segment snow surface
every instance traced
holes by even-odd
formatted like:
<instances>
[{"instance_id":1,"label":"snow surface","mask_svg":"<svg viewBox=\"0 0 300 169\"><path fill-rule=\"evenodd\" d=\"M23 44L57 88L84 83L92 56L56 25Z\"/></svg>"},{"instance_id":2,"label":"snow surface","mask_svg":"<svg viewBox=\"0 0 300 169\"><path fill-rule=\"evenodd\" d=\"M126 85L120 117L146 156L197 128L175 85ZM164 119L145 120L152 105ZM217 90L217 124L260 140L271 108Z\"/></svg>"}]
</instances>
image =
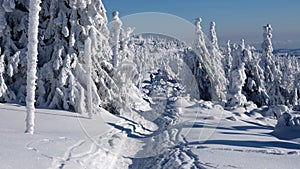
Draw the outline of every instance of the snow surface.
<instances>
[{"instance_id":1,"label":"snow surface","mask_svg":"<svg viewBox=\"0 0 300 169\"><path fill-rule=\"evenodd\" d=\"M0 104L0 133L1 137L0 168L51 168L55 169L68 168L76 169L85 168L253 168L292 169L297 168L300 164L299 158L300 154L300 139L299 130L295 130L293 137L278 138L286 135L287 130L274 130L277 120L271 116L265 116L266 109L259 109L252 105L227 111L217 104L207 101L190 100L189 96L184 95L185 89L165 72L151 72L156 76L143 82L143 90L148 92L145 96L149 102L142 100L134 94L129 98L136 101L135 110L123 108L120 116L115 116L104 110L95 115L93 119L89 119L87 115L80 115L72 112L44 109L36 109L36 127L34 135L24 134L24 128L25 106L13 104ZM131 93L136 93L136 89L129 89Z\"/></svg>"}]
</instances>

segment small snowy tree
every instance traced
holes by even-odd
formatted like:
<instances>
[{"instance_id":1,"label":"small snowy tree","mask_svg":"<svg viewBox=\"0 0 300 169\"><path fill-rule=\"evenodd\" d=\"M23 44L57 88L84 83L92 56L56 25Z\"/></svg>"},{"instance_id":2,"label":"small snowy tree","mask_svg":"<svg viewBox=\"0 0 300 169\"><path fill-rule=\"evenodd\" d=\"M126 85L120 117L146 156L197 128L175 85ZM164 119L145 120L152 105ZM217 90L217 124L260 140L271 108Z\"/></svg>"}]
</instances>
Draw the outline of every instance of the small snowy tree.
<instances>
[{"instance_id":1,"label":"small snowy tree","mask_svg":"<svg viewBox=\"0 0 300 169\"><path fill-rule=\"evenodd\" d=\"M35 108L35 95L36 83L37 76L36 74L37 70L38 42L38 33L39 17L40 5L41 1L39 0L30 0L29 17L29 23L28 30L29 28L28 41L27 63L27 84L26 88L27 92L26 101L26 109L27 113L26 120L26 133L33 134L34 130Z\"/></svg>"},{"instance_id":2,"label":"small snowy tree","mask_svg":"<svg viewBox=\"0 0 300 169\"><path fill-rule=\"evenodd\" d=\"M244 85L246 78L245 69L244 64L242 60L243 55L241 55L244 51L245 49L244 42L242 39L242 43L238 48L234 48L233 55L232 67L230 72L229 85L227 96L227 105L230 106L234 107L235 106L242 106L247 102L246 98L242 93L242 89Z\"/></svg>"}]
</instances>

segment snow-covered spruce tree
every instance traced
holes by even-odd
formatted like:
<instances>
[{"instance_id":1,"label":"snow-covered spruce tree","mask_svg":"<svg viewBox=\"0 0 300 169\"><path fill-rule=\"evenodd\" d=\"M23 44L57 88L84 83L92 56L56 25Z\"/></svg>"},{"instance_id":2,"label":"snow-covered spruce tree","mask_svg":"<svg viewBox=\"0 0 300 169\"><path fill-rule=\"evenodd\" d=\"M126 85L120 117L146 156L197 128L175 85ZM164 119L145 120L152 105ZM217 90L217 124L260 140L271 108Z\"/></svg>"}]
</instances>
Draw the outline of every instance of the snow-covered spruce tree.
<instances>
[{"instance_id":1,"label":"snow-covered spruce tree","mask_svg":"<svg viewBox=\"0 0 300 169\"><path fill-rule=\"evenodd\" d=\"M79 113L83 113L87 112L87 104L88 93L92 94L92 107L95 112L100 106L116 114L117 105L119 105L120 100L117 94L118 88L112 78L113 72L113 66L110 64L112 52L108 42L109 36L109 32L107 26L107 19L105 10L101 0L77 1L68 1L46 0L41 3L42 8L40 15L40 27L39 31L40 35L39 52L39 65L40 69L38 73L39 77L37 95L38 96L37 103L40 106L44 106L52 108L67 109L72 109ZM90 58L91 56L91 68L88 64L85 52L85 46L91 49ZM88 83L88 66L91 71L91 84ZM90 40L90 46L86 44L88 37ZM90 92L88 92L89 85L91 85Z\"/></svg>"},{"instance_id":2,"label":"snow-covered spruce tree","mask_svg":"<svg viewBox=\"0 0 300 169\"><path fill-rule=\"evenodd\" d=\"M221 62L221 57L222 57L221 53L212 46L206 42L204 34L202 31L201 25L200 25L202 20L201 18L197 18L195 23L196 29L196 34L197 38L195 42L195 48L194 50L198 56L201 63L206 71L208 76L208 80L210 81L210 91L208 91L211 95L211 100L214 101L225 101L226 97L226 79L224 73L223 66ZM209 46L211 50L209 51L207 47L208 46Z\"/></svg>"},{"instance_id":3,"label":"snow-covered spruce tree","mask_svg":"<svg viewBox=\"0 0 300 169\"><path fill-rule=\"evenodd\" d=\"M283 96L282 97L281 78L281 73L276 67L273 57L272 36L272 28L270 24L268 24L262 28L264 28L262 50L263 51L260 64L264 71L264 79L267 91L269 98L268 104L270 105L285 104L285 100Z\"/></svg>"},{"instance_id":4,"label":"snow-covered spruce tree","mask_svg":"<svg viewBox=\"0 0 300 169\"><path fill-rule=\"evenodd\" d=\"M211 39L211 43L206 43L206 45L211 56L212 61L213 65L213 72L217 73L216 80L217 78L218 84L218 88L221 93L220 98L223 101L225 101L225 96L224 96L226 92L228 82L226 76L225 78L224 65L224 57L220 49L219 49L217 37L215 27L215 22L211 22L210 33ZM223 93L221 92L225 92Z\"/></svg>"},{"instance_id":5,"label":"snow-covered spruce tree","mask_svg":"<svg viewBox=\"0 0 300 169\"><path fill-rule=\"evenodd\" d=\"M26 58L27 36L27 32L28 11L29 1L21 1L17 0L15 1L1 0L0 3L0 47L2 50L1 54L4 60L4 71L2 74L5 83L7 87L7 98L3 101L10 101L25 102L26 92Z\"/></svg>"},{"instance_id":6,"label":"snow-covered spruce tree","mask_svg":"<svg viewBox=\"0 0 300 169\"><path fill-rule=\"evenodd\" d=\"M122 22L119 17L119 12L117 11L115 11L112 13L113 17L112 26L110 30L110 45L112 49L113 54L112 59L113 66L116 67L118 66L118 62L120 59L119 53L120 47L120 35L122 31Z\"/></svg>"},{"instance_id":7,"label":"snow-covered spruce tree","mask_svg":"<svg viewBox=\"0 0 300 169\"><path fill-rule=\"evenodd\" d=\"M296 86L297 80L296 78L299 71L300 70L297 70L298 65L296 64L295 66L295 62L291 59L294 57L283 57L279 56L277 57L279 61L278 61L280 65L280 70L279 68L281 75L281 83L282 93L285 98L287 104L287 102L293 104L293 99L294 91ZM293 82L295 83L290 83Z\"/></svg>"},{"instance_id":8,"label":"snow-covered spruce tree","mask_svg":"<svg viewBox=\"0 0 300 169\"><path fill-rule=\"evenodd\" d=\"M260 64L264 71L264 76L267 87L274 79L274 77L273 73L275 68L274 64L275 66L272 56L273 56L272 51L273 53L272 40L272 28L270 24L265 25L267 26L263 26L264 30L263 37L263 42L261 46L262 48L262 55Z\"/></svg>"},{"instance_id":9,"label":"snow-covered spruce tree","mask_svg":"<svg viewBox=\"0 0 300 169\"><path fill-rule=\"evenodd\" d=\"M36 75L37 71L38 41L38 35L39 17L40 5L41 1L39 0L30 0L29 13L28 38L28 42L27 61L27 82L26 89L27 93L26 100L26 113L27 111L26 120L26 133L33 134L34 130L35 110L35 99L36 81L37 77Z\"/></svg>"},{"instance_id":10,"label":"snow-covered spruce tree","mask_svg":"<svg viewBox=\"0 0 300 169\"><path fill-rule=\"evenodd\" d=\"M260 106L267 105L269 98L269 97L266 90L264 80L264 75L263 70L260 66L260 55L252 50L252 48L245 48L242 54L243 59L245 63L246 82L243 88L243 93L246 97L248 101L252 101L253 102L258 106Z\"/></svg>"},{"instance_id":11,"label":"snow-covered spruce tree","mask_svg":"<svg viewBox=\"0 0 300 169\"><path fill-rule=\"evenodd\" d=\"M242 94L242 89L244 85L246 78L244 63L242 60L243 55L241 54L244 52L245 48L244 42L242 39L242 44L237 47L239 48L234 48L233 55L232 67L230 71L229 82L227 96L227 106L233 107L238 106L244 106L244 105L247 101L246 97Z\"/></svg>"}]
</instances>

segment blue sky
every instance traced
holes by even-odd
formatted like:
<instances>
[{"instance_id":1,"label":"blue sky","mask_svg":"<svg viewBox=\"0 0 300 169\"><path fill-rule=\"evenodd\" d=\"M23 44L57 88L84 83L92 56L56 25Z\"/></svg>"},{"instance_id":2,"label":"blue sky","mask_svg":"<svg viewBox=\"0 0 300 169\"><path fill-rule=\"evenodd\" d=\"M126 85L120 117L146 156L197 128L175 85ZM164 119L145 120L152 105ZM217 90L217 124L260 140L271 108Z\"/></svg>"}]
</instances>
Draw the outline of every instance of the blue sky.
<instances>
[{"instance_id":1,"label":"blue sky","mask_svg":"<svg viewBox=\"0 0 300 169\"><path fill-rule=\"evenodd\" d=\"M204 33L208 34L209 22L215 21L219 41L222 45L228 40L235 42L239 42L241 38L245 39L246 43L251 44L260 44L262 40L262 26L269 23L273 26L273 44L275 48L300 48L300 0L253 0L249 1L235 0L171 0L103 0L107 13L109 21L111 20L111 16L112 11L116 10L120 11L120 17L143 12L156 12L172 14L193 23L196 17L201 17L203 21L202 25ZM162 27L169 23L161 22ZM125 21L122 22L126 25Z\"/></svg>"}]
</instances>

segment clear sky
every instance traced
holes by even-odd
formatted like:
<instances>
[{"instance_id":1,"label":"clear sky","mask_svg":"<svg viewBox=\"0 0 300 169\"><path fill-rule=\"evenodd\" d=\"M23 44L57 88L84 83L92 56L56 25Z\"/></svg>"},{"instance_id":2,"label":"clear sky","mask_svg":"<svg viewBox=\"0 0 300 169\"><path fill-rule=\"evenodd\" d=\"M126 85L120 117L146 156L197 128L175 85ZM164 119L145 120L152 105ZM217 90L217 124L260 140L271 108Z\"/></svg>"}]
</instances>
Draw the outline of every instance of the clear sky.
<instances>
[{"instance_id":1,"label":"clear sky","mask_svg":"<svg viewBox=\"0 0 300 169\"><path fill-rule=\"evenodd\" d=\"M275 48L300 48L300 0L229 0L103 0L107 13L109 21L111 21L111 15L112 11L117 10L120 12L120 17L143 12L156 12L172 14L184 19L192 23L194 23L195 18L200 17L203 19L202 25L204 33L208 34L209 23L212 21L216 22L217 35L221 44L224 44L227 40L231 40L233 42L239 42L241 38L244 38L247 44L260 44L262 40L262 35L263 31L262 26L270 23L273 28L273 44Z\"/></svg>"}]
</instances>

